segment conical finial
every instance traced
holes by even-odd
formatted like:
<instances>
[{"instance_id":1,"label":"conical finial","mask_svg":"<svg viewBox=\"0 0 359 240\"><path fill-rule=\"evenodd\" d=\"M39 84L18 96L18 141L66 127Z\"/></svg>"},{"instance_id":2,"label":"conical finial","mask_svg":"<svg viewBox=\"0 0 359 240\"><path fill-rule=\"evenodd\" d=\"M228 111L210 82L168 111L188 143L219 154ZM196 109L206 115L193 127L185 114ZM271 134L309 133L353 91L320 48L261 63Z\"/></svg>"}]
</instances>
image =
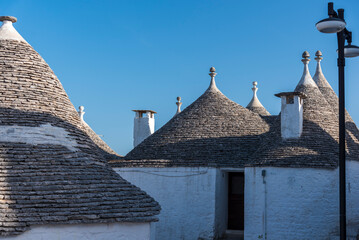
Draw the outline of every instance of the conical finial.
<instances>
[{"instance_id":1,"label":"conical finial","mask_svg":"<svg viewBox=\"0 0 359 240\"><path fill-rule=\"evenodd\" d=\"M18 20L14 17L10 16L0 16L0 21L4 22L0 28L0 40L15 40L19 41L26 42L22 37L16 30L13 26L13 22L14 23Z\"/></svg>"},{"instance_id":2,"label":"conical finial","mask_svg":"<svg viewBox=\"0 0 359 240\"><path fill-rule=\"evenodd\" d=\"M254 81L252 82L253 88L252 86L253 96L250 102L247 106L246 108L255 112L261 115L270 115L269 113L260 102L257 96L257 90L258 92L257 83L258 82Z\"/></svg>"},{"instance_id":3,"label":"conical finial","mask_svg":"<svg viewBox=\"0 0 359 240\"><path fill-rule=\"evenodd\" d=\"M252 86L253 95L253 99L257 99L257 94L256 94L258 90L257 86L257 82L255 80L253 83L252 81L253 88Z\"/></svg>"},{"instance_id":4,"label":"conical finial","mask_svg":"<svg viewBox=\"0 0 359 240\"><path fill-rule=\"evenodd\" d=\"M78 113L81 120L82 121L84 121L84 118L83 117L85 113L84 108L84 106L79 106L79 110Z\"/></svg>"},{"instance_id":5,"label":"conical finial","mask_svg":"<svg viewBox=\"0 0 359 240\"><path fill-rule=\"evenodd\" d=\"M213 66L212 68L211 66L209 75L211 76L211 80L210 87L208 88L213 89L215 89L213 88L217 89L215 82L215 76L218 74L215 72L216 70Z\"/></svg>"},{"instance_id":6,"label":"conical finial","mask_svg":"<svg viewBox=\"0 0 359 240\"><path fill-rule=\"evenodd\" d=\"M331 89L332 92L332 90L330 85L327 81L322 71L321 66L321 60L323 59L321 51L318 50L316 53L316 57L315 60L317 61L317 65L315 75L313 76L313 80L316 82L317 86L321 89L325 88L327 89Z\"/></svg>"},{"instance_id":7,"label":"conical finial","mask_svg":"<svg viewBox=\"0 0 359 240\"><path fill-rule=\"evenodd\" d=\"M306 51L304 51L302 55L303 59L301 61L303 62L304 66L303 74L302 75L301 79L298 84L295 91L301 91L301 87L305 85L306 86L317 86L310 75L309 71L308 64L310 60L309 58L310 56L308 52Z\"/></svg>"},{"instance_id":8,"label":"conical finial","mask_svg":"<svg viewBox=\"0 0 359 240\"><path fill-rule=\"evenodd\" d=\"M316 72L313 78L317 83L317 81L318 77L323 74L322 73L321 65L320 63L323 58L322 55L321 51L318 50L315 55L316 55L316 58L315 59L317 62Z\"/></svg>"},{"instance_id":9,"label":"conical finial","mask_svg":"<svg viewBox=\"0 0 359 240\"><path fill-rule=\"evenodd\" d=\"M177 106L177 110L176 115L180 113L181 111L181 106L182 104L180 95L179 97L178 95L176 104Z\"/></svg>"}]
</instances>

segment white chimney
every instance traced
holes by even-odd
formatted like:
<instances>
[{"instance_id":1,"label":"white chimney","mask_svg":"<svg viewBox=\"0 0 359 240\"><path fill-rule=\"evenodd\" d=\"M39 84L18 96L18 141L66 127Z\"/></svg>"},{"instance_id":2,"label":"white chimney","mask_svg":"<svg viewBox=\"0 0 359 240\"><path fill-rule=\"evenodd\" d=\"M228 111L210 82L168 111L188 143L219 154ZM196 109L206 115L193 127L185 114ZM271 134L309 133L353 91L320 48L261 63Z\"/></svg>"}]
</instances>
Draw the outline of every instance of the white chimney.
<instances>
[{"instance_id":1,"label":"white chimney","mask_svg":"<svg viewBox=\"0 0 359 240\"><path fill-rule=\"evenodd\" d=\"M303 101L306 97L305 93L297 92L283 92L274 95L281 98L281 135L283 139L292 139L301 137L303 126Z\"/></svg>"},{"instance_id":2,"label":"white chimney","mask_svg":"<svg viewBox=\"0 0 359 240\"><path fill-rule=\"evenodd\" d=\"M134 147L135 147L154 132L155 123L154 114L157 112L150 110L133 110L136 114L134 120L134 137L133 141Z\"/></svg>"}]
</instances>

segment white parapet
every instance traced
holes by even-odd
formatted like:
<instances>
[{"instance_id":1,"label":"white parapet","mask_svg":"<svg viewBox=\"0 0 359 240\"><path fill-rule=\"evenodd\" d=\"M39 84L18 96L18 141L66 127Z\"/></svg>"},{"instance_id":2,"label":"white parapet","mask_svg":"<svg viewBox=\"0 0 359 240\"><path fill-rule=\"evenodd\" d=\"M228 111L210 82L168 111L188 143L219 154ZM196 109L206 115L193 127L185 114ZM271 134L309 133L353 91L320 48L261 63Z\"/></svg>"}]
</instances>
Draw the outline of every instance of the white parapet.
<instances>
[{"instance_id":1,"label":"white parapet","mask_svg":"<svg viewBox=\"0 0 359 240\"><path fill-rule=\"evenodd\" d=\"M303 127L303 99L307 97L303 93L297 92L284 92L275 95L281 98L281 135L283 139L299 138L301 136Z\"/></svg>"},{"instance_id":2,"label":"white parapet","mask_svg":"<svg viewBox=\"0 0 359 240\"><path fill-rule=\"evenodd\" d=\"M153 133L154 133L155 123L154 114L157 112L150 110L133 110L136 114L134 120L134 129L133 142L135 148L138 144L139 144L145 139Z\"/></svg>"}]
</instances>

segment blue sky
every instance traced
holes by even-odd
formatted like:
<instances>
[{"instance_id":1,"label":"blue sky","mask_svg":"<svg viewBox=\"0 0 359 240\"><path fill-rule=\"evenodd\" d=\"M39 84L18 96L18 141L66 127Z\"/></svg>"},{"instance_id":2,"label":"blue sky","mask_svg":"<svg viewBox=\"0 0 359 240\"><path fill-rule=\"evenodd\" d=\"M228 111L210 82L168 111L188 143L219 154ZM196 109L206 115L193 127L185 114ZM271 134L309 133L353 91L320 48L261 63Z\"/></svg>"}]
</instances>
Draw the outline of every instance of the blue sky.
<instances>
[{"instance_id":1,"label":"blue sky","mask_svg":"<svg viewBox=\"0 0 359 240\"><path fill-rule=\"evenodd\" d=\"M208 72L211 66L216 67L218 74L216 78L217 86L228 97L243 106L247 105L252 96L251 85L252 81L258 81L258 94L262 103L272 115L280 112L280 101L273 94L284 91L293 91L301 76L303 67L301 60L302 51L307 50L311 54L310 71L314 76L315 66L314 55L317 49L323 52L322 68L327 79L337 93L336 38L335 34L321 34L315 28L315 22L327 17L327 1L319 0L279 1L198 0L165 1L131 0L75 0L0 0L1 14L16 16L18 21L14 26L19 32L44 58L59 78L76 108L81 105L85 106L85 120L114 150L123 155L132 149L133 114L132 109L151 109L157 111L156 120L156 130L166 123L176 112L176 96L182 96L183 109L201 95L209 85L210 79ZM346 106L355 121L359 123L359 58L346 60ZM353 44L359 45L359 0L342 0L334 2L334 8L344 8L347 26L353 33Z\"/></svg>"}]
</instances>

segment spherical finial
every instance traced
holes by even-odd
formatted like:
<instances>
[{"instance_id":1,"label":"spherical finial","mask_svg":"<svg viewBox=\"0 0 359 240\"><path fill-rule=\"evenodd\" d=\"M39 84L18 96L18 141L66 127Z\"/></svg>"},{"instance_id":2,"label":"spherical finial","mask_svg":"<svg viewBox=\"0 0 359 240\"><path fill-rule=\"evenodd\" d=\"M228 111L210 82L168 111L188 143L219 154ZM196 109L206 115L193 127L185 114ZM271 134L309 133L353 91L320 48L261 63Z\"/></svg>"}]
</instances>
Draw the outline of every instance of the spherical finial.
<instances>
[{"instance_id":1,"label":"spherical finial","mask_svg":"<svg viewBox=\"0 0 359 240\"><path fill-rule=\"evenodd\" d=\"M255 81L252 83L255 88L257 86L257 82Z\"/></svg>"},{"instance_id":2,"label":"spherical finial","mask_svg":"<svg viewBox=\"0 0 359 240\"><path fill-rule=\"evenodd\" d=\"M179 95L177 98L177 101L181 101L181 97Z\"/></svg>"},{"instance_id":3,"label":"spherical finial","mask_svg":"<svg viewBox=\"0 0 359 240\"><path fill-rule=\"evenodd\" d=\"M318 50L315 55L316 55L316 56L315 60L319 62L323 59L321 51Z\"/></svg>"},{"instance_id":4,"label":"spherical finial","mask_svg":"<svg viewBox=\"0 0 359 240\"><path fill-rule=\"evenodd\" d=\"M215 72L217 70L213 67L211 67L210 70L210 72Z\"/></svg>"},{"instance_id":5,"label":"spherical finial","mask_svg":"<svg viewBox=\"0 0 359 240\"><path fill-rule=\"evenodd\" d=\"M302 55L302 56L304 59L308 59L310 56L309 52L308 51L304 51Z\"/></svg>"},{"instance_id":6,"label":"spherical finial","mask_svg":"<svg viewBox=\"0 0 359 240\"><path fill-rule=\"evenodd\" d=\"M13 23L17 22L17 18L12 16L0 16L0 21L3 21L1 22L6 21L11 21Z\"/></svg>"},{"instance_id":7,"label":"spherical finial","mask_svg":"<svg viewBox=\"0 0 359 240\"><path fill-rule=\"evenodd\" d=\"M84 111L84 106L79 106L79 111L82 112Z\"/></svg>"}]
</instances>

